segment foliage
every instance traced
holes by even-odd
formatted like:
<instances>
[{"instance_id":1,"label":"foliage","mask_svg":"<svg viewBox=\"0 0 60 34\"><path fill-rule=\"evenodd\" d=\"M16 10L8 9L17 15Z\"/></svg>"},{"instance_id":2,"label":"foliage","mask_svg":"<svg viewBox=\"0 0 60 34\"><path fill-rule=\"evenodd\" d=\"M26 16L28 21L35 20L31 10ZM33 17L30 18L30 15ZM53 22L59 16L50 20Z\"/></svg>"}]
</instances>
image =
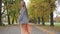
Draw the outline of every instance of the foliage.
<instances>
[{"instance_id":1,"label":"foliage","mask_svg":"<svg viewBox=\"0 0 60 34\"><path fill-rule=\"evenodd\" d=\"M17 19L19 14L20 8L20 1L22 0L14 0L16 1L8 0L3 0L4 4L4 6L5 10L8 10L8 14L4 15L6 16L9 15L12 20L14 18L16 21ZM5 12L6 12L7 11L5 11Z\"/></svg>"},{"instance_id":2,"label":"foliage","mask_svg":"<svg viewBox=\"0 0 60 34\"><path fill-rule=\"evenodd\" d=\"M45 21L48 21L49 20L49 16L51 12L53 12L55 9L56 6L55 6L55 0L30 0L31 3L30 3L29 12L31 13L29 15L32 15L30 17L32 17L32 18L34 17L37 18L39 15L41 19L41 17L44 17ZM34 16L32 17L32 16Z\"/></svg>"}]
</instances>

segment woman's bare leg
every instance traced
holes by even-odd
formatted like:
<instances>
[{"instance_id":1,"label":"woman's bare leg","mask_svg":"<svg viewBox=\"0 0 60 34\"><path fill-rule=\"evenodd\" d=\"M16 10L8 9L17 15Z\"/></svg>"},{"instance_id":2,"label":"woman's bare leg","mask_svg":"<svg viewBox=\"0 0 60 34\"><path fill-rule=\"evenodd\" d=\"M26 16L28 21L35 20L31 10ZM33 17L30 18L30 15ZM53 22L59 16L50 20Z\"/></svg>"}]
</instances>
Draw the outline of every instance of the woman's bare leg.
<instances>
[{"instance_id":1,"label":"woman's bare leg","mask_svg":"<svg viewBox=\"0 0 60 34\"><path fill-rule=\"evenodd\" d=\"M27 24L20 24L21 34L28 34Z\"/></svg>"},{"instance_id":2,"label":"woman's bare leg","mask_svg":"<svg viewBox=\"0 0 60 34\"><path fill-rule=\"evenodd\" d=\"M28 25L28 30L29 34L31 34L32 28L32 24L28 24L27 27Z\"/></svg>"}]
</instances>

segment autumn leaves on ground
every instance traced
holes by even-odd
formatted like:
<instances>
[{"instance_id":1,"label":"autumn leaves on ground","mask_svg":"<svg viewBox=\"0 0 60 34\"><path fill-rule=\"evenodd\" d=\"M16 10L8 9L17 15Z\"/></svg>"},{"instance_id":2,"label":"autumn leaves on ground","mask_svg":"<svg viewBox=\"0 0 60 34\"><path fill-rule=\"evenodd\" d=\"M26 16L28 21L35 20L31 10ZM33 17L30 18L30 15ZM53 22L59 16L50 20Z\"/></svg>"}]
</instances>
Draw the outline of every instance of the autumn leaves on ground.
<instances>
[{"instance_id":1,"label":"autumn leaves on ground","mask_svg":"<svg viewBox=\"0 0 60 34\"><path fill-rule=\"evenodd\" d=\"M41 25L35 24L36 26L41 27L49 31L50 30L51 31L55 31L60 32L60 24L59 26L60 22L59 24L55 24L55 26L51 26L47 25L43 26Z\"/></svg>"}]
</instances>

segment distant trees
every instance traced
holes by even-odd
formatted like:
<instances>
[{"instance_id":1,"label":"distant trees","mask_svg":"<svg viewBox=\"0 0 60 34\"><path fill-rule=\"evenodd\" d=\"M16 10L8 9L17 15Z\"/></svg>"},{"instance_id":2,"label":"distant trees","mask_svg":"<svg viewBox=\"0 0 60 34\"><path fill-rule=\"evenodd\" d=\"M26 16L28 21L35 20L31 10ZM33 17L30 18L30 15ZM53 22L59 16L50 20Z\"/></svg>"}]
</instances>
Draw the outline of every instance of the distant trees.
<instances>
[{"instance_id":1,"label":"distant trees","mask_svg":"<svg viewBox=\"0 0 60 34\"><path fill-rule=\"evenodd\" d=\"M56 6L55 5L55 0L30 0L31 3L29 5L29 10L28 8L29 12L28 10L29 18L30 21L31 19L36 23L37 20L39 25L40 23L41 21L43 26L44 24L45 26L45 22L49 21L49 16L50 18L50 25L53 26L54 25L53 20L53 11L54 11ZM4 15L7 16L8 20L8 24L12 24L10 23L14 24L14 22L17 22L18 17L20 9L20 1L22 0L3 0L4 4L4 9L6 10L7 14ZM1 19L2 15L1 11L2 5L2 0L0 0L0 26L2 24L2 20ZM4 14L4 13L3 12L3 14Z\"/></svg>"},{"instance_id":2,"label":"distant trees","mask_svg":"<svg viewBox=\"0 0 60 34\"><path fill-rule=\"evenodd\" d=\"M39 15L39 19L38 20L41 19L43 25L45 25L45 21L49 21L49 16L51 16L50 20L51 19L51 26L53 26L53 14L52 13L53 13L53 11L54 11L56 6L55 6L55 0L31 0L30 8L29 9L30 9L30 13L32 13L32 16L36 18L38 18ZM31 15L31 14L30 14ZM31 17L31 16L30 16Z\"/></svg>"},{"instance_id":3,"label":"distant trees","mask_svg":"<svg viewBox=\"0 0 60 34\"><path fill-rule=\"evenodd\" d=\"M60 0L57 0L59 5L60 5Z\"/></svg>"},{"instance_id":4,"label":"distant trees","mask_svg":"<svg viewBox=\"0 0 60 34\"><path fill-rule=\"evenodd\" d=\"M2 16L3 18L7 16L8 24L11 24L11 23L14 24L15 21L17 23L18 15L19 15L19 11L20 11L20 2L21 0L3 0L4 1L0 0L0 26L2 24L2 20L1 19L2 19ZM2 8L2 2L4 3L4 8L3 8L4 10L3 10L3 13L1 12L2 10L1 9ZM7 14L4 13L5 11ZM4 15L3 15L4 14ZM3 15L3 16L2 15Z\"/></svg>"},{"instance_id":5,"label":"distant trees","mask_svg":"<svg viewBox=\"0 0 60 34\"><path fill-rule=\"evenodd\" d=\"M14 24L15 20L17 22L18 17L20 8L20 0L5 0L5 4L7 12L8 19L8 23L9 25L11 21L12 24ZM10 20L10 19L11 19L12 20Z\"/></svg>"}]
</instances>

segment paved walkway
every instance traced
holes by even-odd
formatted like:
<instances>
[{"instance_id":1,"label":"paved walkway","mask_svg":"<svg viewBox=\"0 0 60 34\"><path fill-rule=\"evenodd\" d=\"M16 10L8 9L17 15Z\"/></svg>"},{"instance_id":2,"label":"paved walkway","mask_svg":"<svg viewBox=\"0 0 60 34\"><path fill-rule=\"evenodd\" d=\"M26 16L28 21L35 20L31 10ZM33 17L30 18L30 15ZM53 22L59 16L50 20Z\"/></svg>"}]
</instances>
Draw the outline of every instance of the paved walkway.
<instances>
[{"instance_id":1,"label":"paved walkway","mask_svg":"<svg viewBox=\"0 0 60 34\"><path fill-rule=\"evenodd\" d=\"M6 26L8 27L3 27L3 29L0 29L0 34L20 34L21 33L19 27L20 26L8 26L10 27ZM34 26L32 26L32 33L30 34L49 34L45 32L41 30L40 30Z\"/></svg>"},{"instance_id":2,"label":"paved walkway","mask_svg":"<svg viewBox=\"0 0 60 34\"><path fill-rule=\"evenodd\" d=\"M20 34L21 33L19 27L20 26L7 26L0 29L0 34ZM39 26L38 29L36 26L32 25L32 33L30 34L49 34L49 31L45 30L41 28L39 30ZM56 33L54 34L58 34L60 33ZM50 34L51 34L51 33L50 32ZM53 34L53 33L52 32L52 34Z\"/></svg>"}]
</instances>

